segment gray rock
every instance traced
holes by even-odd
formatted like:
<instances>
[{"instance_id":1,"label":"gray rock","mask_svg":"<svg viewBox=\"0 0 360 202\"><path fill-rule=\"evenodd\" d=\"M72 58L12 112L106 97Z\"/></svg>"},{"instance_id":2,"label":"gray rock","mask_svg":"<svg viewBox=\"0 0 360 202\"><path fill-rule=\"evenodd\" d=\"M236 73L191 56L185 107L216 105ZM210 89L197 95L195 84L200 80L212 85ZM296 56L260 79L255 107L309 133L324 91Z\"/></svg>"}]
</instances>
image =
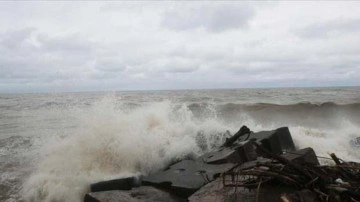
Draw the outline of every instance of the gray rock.
<instances>
[{"instance_id":1,"label":"gray rock","mask_svg":"<svg viewBox=\"0 0 360 202\"><path fill-rule=\"evenodd\" d=\"M106 181L99 182L97 183L91 184L90 188L91 192L95 192L113 190L130 190L132 187L141 185L140 184L140 180L136 177L129 177L127 178L117 179Z\"/></svg>"},{"instance_id":2,"label":"gray rock","mask_svg":"<svg viewBox=\"0 0 360 202\"><path fill-rule=\"evenodd\" d=\"M295 150L295 146L289 130L287 127L283 127L275 130L269 131L262 131L255 133L251 133L248 138L250 140L254 140L270 152L277 154L282 154L283 150L293 151ZM241 137L238 141L242 141L246 139L245 137Z\"/></svg>"},{"instance_id":3,"label":"gray rock","mask_svg":"<svg viewBox=\"0 0 360 202\"><path fill-rule=\"evenodd\" d=\"M307 164L316 165L320 165L317 157L313 149L311 148L305 148L303 149L283 154L282 156L294 163L302 165Z\"/></svg>"},{"instance_id":4,"label":"gray rock","mask_svg":"<svg viewBox=\"0 0 360 202\"><path fill-rule=\"evenodd\" d=\"M229 147L221 147L217 150L212 152L210 152L200 157L205 163L212 164L234 163L243 163L248 161L255 160L257 156L256 151L253 145L248 141L243 141L245 142L235 143L233 146Z\"/></svg>"},{"instance_id":5,"label":"gray rock","mask_svg":"<svg viewBox=\"0 0 360 202\"><path fill-rule=\"evenodd\" d=\"M222 173L226 172L233 168L236 165L231 163L221 164L207 164L200 161L188 160L184 160L180 162L169 167L167 170L158 172L152 175L145 177L142 181L144 185L151 185L164 188L169 189L181 196L187 197L204 185L214 180L218 176Z\"/></svg>"},{"instance_id":6,"label":"gray rock","mask_svg":"<svg viewBox=\"0 0 360 202\"><path fill-rule=\"evenodd\" d=\"M227 147L233 145L234 141L235 142L241 137L245 136L247 134L249 135L251 132L249 128L247 126L243 125L238 132L231 137L226 139L225 143L222 145Z\"/></svg>"}]
</instances>

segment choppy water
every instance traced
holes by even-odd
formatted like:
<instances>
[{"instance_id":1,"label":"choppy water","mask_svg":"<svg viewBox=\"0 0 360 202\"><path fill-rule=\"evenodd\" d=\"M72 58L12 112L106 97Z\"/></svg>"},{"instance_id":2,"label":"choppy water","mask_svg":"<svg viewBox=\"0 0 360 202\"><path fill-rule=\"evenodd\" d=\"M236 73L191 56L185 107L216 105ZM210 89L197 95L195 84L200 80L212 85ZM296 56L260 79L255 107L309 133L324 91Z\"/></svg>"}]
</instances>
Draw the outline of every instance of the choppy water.
<instances>
[{"instance_id":1,"label":"choppy water","mask_svg":"<svg viewBox=\"0 0 360 202\"><path fill-rule=\"evenodd\" d=\"M209 149L221 143L224 131L229 130L234 133L244 124L254 131L273 129L288 125L298 148L312 146L318 155L327 156L330 151L347 160L360 161L360 149L351 146L348 141L360 135L360 87L349 88L321 88L208 90L124 92L90 93L30 94L0 94L0 201L81 201L90 183L112 178L152 172L165 166L172 160L190 155L195 156L205 152L204 147ZM197 135L201 131L206 138L199 142Z\"/></svg>"}]
</instances>

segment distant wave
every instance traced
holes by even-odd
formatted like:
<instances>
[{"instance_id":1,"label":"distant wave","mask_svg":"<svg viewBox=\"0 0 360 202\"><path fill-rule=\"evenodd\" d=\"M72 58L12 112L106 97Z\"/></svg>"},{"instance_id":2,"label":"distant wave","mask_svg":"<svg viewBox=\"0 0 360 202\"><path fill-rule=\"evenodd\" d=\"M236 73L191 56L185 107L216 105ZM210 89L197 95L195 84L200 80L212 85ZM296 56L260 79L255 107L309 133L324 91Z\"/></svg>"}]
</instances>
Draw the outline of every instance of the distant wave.
<instances>
[{"instance_id":1,"label":"distant wave","mask_svg":"<svg viewBox=\"0 0 360 202\"><path fill-rule=\"evenodd\" d=\"M263 124L271 122L272 123L278 122L290 125L294 125L321 126L319 127L327 126L332 127L337 126L342 122L339 120L346 120L352 123L360 126L360 103L344 104L338 104L331 102L325 102L323 103L299 103L287 105L283 105L267 103L245 104L228 103L226 104L214 105L207 103L193 103L188 105L189 109L196 115L200 117L204 115L210 109L214 111L215 110L218 117L222 118L228 121L233 120L238 120L238 118L246 115L253 120Z\"/></svg>"},{"instance_id":2,"label":"distant wave","mask_svg":"<svg viewBox=\"0 0 360 202\"><path fill-rule=\"evenodd\" d=\"M306 102L301 102L299 103L287 105L283 105L268 103L245 104L240 104L228 103L222 106L230 110L234 109L238 109L238 108L246 110L262 110L266 109L271 110L289 111L289 110L293 111L293 110L297 111L310 110L330 110L339 109L344 110L342 109L351 110L360 110L360 103L344 104L337 104L333 102L314 103Z\"/></svg>"}]
</instances>

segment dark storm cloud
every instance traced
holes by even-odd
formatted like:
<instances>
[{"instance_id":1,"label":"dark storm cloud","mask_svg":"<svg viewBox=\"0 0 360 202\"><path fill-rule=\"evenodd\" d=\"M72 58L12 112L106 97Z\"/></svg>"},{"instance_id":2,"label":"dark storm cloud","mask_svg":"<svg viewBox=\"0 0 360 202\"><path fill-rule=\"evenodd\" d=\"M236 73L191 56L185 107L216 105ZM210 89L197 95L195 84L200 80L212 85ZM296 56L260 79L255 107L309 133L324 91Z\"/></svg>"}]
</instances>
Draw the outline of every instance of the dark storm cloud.
<instances>
[{"instance_id":1,"label":"dark storm cloud","mask_svg":"<svg viewBox=\"0 0 360 202\"><path fill-rule=\"evenodd\" d=\"M171 11L168 11L164 13L162 21L162 25L168 28L176 30L190 30L199 28L203 28L208 31L219 32L232 29L243 28L248 26L249 22L255 15L255 11L253 7L245 3L240 3L239 2L230 4L228 3L222 4L216 3L210 3L206 5L202 5L194 8L183 9L179 9L175 8Z\"/></svg>"},{"instance_id":2,"label":"dark storm cloud","mask_svg":"<svg viewBox=\"0 0 360 202\"><path fill-rule=\"evenodd\" d=\"M322 39L326 37L330 37L332 36L336 37L342 34L346 33L346 34L354 32L360 32L360 18L358 19L351 19L338 18L323 22L319 22L308 25L297 31L297 34L302 37L309 38L318 38Z\"/></svg>"}]
</instances>

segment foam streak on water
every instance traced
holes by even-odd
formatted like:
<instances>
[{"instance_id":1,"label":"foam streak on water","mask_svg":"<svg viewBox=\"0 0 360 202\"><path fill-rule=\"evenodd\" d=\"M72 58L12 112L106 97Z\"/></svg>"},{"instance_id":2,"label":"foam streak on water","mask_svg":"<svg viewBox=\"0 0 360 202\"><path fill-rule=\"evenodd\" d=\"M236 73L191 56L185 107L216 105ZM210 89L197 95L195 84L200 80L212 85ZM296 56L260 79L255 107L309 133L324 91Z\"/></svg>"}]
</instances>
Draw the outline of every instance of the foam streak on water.
<instances>
[{"instance_id":1,"label":"foam streak on water","mask_svg":"<svg viewBox=\"0 0 360 202\"><path fill-rule=\"evenodd\" d=\"M332 151L345 160L360 161L360 149L349 145L350 140L360 135L360 105L355 94L360 90L355 88L341 90L337 89L294 89L290 91L282 89L263 90L191 91L109 93L91 94L22 95L0 96L0 119L4 121L0 129L0 155L2 176L0 180L4 191L0 192L2 201L82 201L83 195L89 190L89 184L99 181L154 172L166 166L177 159L195 157L222 143L227 129L234 133L244 124L254 131L267 130L288 125L298 148L313 147L319 156L327 156ZM330 99L329 92L335 95L343 92L343 99L337 98ZM296 103L296 96L301 97L307 96L307 99Z\"/></svg>"}]
</instances>

